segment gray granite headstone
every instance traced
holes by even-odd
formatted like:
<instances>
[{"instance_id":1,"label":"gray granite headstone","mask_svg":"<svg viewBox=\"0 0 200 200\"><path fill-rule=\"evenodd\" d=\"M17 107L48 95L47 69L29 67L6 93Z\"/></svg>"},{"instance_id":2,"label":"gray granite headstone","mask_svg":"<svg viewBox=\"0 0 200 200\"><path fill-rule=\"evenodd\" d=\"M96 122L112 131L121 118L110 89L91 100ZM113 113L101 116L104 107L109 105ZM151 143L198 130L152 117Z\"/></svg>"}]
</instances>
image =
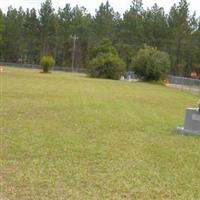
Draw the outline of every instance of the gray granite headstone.
<instances>
[{"instance_id":1,"label":"gray granite headstone","mask_svg":"<svg viewBox=\"0 0 200 200\"><path fill-rule=\"evenodd\" d=\"M185 121L184 127L178 127L177 130L179 133L187 134L191 134L200 135L200 112L195 108L189 108L186 110Z\"/></svg>"}]
</instances>

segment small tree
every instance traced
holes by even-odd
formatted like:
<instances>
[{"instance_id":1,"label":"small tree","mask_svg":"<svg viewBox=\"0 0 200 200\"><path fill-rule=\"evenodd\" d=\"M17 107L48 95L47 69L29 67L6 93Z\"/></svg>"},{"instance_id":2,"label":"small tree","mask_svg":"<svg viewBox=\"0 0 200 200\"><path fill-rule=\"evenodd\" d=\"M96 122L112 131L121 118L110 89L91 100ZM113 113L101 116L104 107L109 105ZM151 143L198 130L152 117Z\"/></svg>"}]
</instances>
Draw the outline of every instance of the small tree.
<instances>
[{"instance_id":1,"label":"small tree","mask_svg":"<svg viewBox=\"0 0 200 200\"><path fill-rule=\"evenodd\" d=\"M53 67L55 63L55 61L53 57L51 56L44 56L41 58L40 65L42 66L43 70L44 73L48 73Z\"/></svg>"},{"instance_id":2,"label":"small tree","mask_svg":"<svg viewBox=\"0 0 200 200\"><path fill-rule=\"evenodd\" d=\"M88 72L91 77L100 78L114 79L116 80L120 78L125 69L125 65L123 61L120 58L116 50L113 46L111 41L107 39L105 39L97 46L92 48L90 52L90 58Z\"/></svg>"},{"instance_id":3,"label":"small tree","mask_svg":"<svg viewBox=\"0 0 200 200\"><path fill-rule=\"evenodd\" d=\"M170 62L168 54L164 52L157 50L157 48L150 47L145 45L143 49L140 49L133 61L134 61L133 65L135 74L140 78L146 80L156 80L156 81L164 79L168 72L169 72L170 66Z\"/></svg>"}]
</instances>

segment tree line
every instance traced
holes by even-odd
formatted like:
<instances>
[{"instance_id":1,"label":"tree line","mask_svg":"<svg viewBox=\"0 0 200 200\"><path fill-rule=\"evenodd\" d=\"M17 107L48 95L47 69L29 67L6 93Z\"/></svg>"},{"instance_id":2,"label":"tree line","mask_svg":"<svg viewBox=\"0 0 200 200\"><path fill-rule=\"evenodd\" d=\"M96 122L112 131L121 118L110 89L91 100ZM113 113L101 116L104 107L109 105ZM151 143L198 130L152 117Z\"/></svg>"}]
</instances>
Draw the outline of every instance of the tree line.
<instances>
[{"instance_id":1,"label":"tree line","mask_svg":"<svg viewBox=\"0 0 200 200\"><path fill-rule=\"evenodd\" d=\"M131 70L135 56L140 48L146 45L154 47L169 54L171 65L171 74L189 76L192 70L200 71L200 21L195 13L190 16L189 5L186 0L180 0L179 4L174 4L171 8L169 13L166 13L164 9L156 4L150 8L144 9L142 0L133 0L131 5L122 16L112 8L109 2L101 3L94 16L87 12L86 8L78 6L71 8L70 4L66 4L64 8L53 9L51 0L45 0L38 12L34 9L23 10L22 8L16 9L10 6L5 14L0 9L0 60L6 62L10 62L36 64L40 63L40 58L44 55L52 55L56 61L56 65L67 67L71 66L72 59L73 43L72 36L77 35L79 39L76 41L75 62L75 67L82 68L87 68L90 49L92 48L105 38L110 39L126 65L126 70Z\"/></svg>"}]
</instances>

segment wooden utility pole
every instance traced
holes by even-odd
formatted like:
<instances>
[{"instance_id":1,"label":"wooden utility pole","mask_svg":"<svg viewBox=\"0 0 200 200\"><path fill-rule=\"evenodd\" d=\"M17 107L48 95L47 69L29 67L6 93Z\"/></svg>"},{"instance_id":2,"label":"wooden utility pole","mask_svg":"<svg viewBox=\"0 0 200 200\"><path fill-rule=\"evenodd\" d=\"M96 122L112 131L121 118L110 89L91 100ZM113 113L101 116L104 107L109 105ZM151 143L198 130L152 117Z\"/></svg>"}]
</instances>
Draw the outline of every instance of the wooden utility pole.
<instances>
[{"instance_id":1,"label":"wooden utility pole","mask_svg":"<svg viewBox=\"0 0 200 200\"><path fill-rule=\"evenodd\" d=\"M76 34L70 37L73 39L73 45L72 58L72 66L71 67L73 73L74 70L75 56L76 44L76 40L78 40L78 36L77 38Z\"/></svg>"}]
</instances>

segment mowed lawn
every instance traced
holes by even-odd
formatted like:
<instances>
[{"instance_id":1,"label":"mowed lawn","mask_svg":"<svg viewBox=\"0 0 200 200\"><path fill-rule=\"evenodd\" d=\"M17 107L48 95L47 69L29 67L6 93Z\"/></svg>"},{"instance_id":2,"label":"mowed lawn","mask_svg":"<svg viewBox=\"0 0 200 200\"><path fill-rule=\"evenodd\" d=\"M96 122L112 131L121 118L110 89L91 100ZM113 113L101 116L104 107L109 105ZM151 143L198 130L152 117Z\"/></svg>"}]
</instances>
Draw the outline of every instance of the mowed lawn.
<instances>
[{"instance_id":1,"label":"mowed lawn","mask_svg":"<svg viewBox=\"0 0 200 200\"><path fill-rule=\"evenodd\" d=\"M1 83L1 151L0 156L1 160L0 177L0 198L4 197L10 200L66 200L70 199L77 200L131 199L152 200L195 200L200 199L200 137L178 135L175 128L183 123L185 108L189 106L195 106L199 96L164 87L156 84L138 83L90 79L84 75L67 73L55 72L51 74L43 74L36 70L30 70L6 68L4 73L0 74Z\"/></svg>"}]
</instances>

